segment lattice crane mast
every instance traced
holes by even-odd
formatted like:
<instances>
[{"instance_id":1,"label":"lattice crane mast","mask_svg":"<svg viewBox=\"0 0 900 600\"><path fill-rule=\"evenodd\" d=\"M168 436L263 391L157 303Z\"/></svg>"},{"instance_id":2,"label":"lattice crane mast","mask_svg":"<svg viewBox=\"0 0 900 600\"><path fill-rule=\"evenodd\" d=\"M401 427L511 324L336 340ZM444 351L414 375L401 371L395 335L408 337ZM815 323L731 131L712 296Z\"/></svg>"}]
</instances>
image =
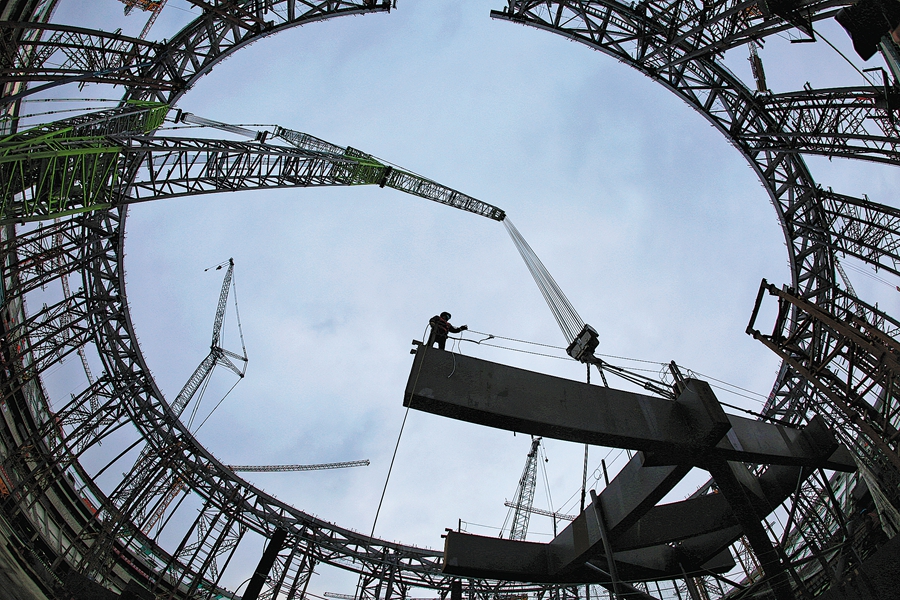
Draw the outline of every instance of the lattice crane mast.
<instances>
[{"instance_id":1,"label":"lattice crane mast","mask_svg":"<svg viewBox=\"0 0 900 600\"><path fill-rule=\"evenodd\" d=\"M259 466L251 465L228 465L228 468L236 472L283 472L314 471L365 466L369 466L370 462L367 458L363 460L328 463L301 465L263 465Z\"/></svg>"},{"instance_id":2,"label":"lattice crane mast","mask_svg":"<svg viewBox=\"0 0 900 600\"><path fill-rule=\"evenodd\" d=\"M298 149L344 161L350 161L356 165L370 168L373 176L369 180L353 182L365 184L376 184L380 187L387 187L473 213L498 221L503 221L507 215L503 210L426 178L403 169L385 164L372 155L350 147L339 146L306 133L296 131L276 125L271 134ZM175 117L176 122L181 122L214 128L250 138L261 143L265 143L271 132L251 129L219 122L181 111Z\"/></svg>"},{"instance_id":3,"label":"lattice crane mast","mask_svg":"<svg viewBox=\"0 0 900 600\"><path fill-rule=\"evenodd\" d=\"M499 221L506 219L504 210L415 174L387 164L364 152L331 144L313 136L277 127L275 136L289 145L265 143L270 133L217 122L178 111L174 120L214 128L251 138L251 141L173 137L152 134L165 120L169 107L164 104L134 102L122 109L87 114L17 133L0 141L0 225L45 220L139 202L217 192L269 188L372 185L388 187Z\"/></svg>"},{"instance_id":4,"label":"lattice crane mast","mask_svg":"<svg viewBox=\"0 0 900 600\"><path fill-rule=\"evenodd\" d=\"M206 358L201 362L177 396L171 405L172 411L179 417L204 382L208 380L215 366L222 365L234 372L238 377L243 378L245 374L248 360L245 346L242 355L223 349L220 345L221 331L224 320L228 298L233 278L234 264L233 259L230 258L220 294L214 322L210 351ZM243 365L239 368L231 359L242 361Z\"/></svg>"},{"instance_id":5,"label":"lattice crane mast","mask_svg":"<svg viewBox=\"0 0 900 600\"><path fill-rule=\"evenodd\" d=\"M536 484L538 452L542 437L533 437L531 447L526 459L526 463L519 481L518 487L512 503L513 513L509 539L514 540L525 540L531 514Z\"/></svg>"},{"instance_id":6,"label":"lattice crane mast","mask_svg":"<svg viewBox=\"0 0 900 600\"><path fill-rule=\"evenodd\" d=\"M138 39L146 39L147 34L168 0L120 0L125 6L125 15L130 14L135 8L139 8L146 12L151 13Z\"/></svg>"},{"instance_id":7,"label":"lattice crane mast","mask_svg":"<svg viewBox=\"0 0 900 600\"><path fill-rule=\"evenodd\" d=\"M228 265L221 289L214 321L210 351L193 373L169 407L176 418L180 418L185 409L202 385L209 380L215 366L220 365L226 366L241 378L244 377L248 360L241 333L243 356L221 348L221 331L224 321L229 293L233 283L234 263L233 259L229 257ZM181 475L170 474L159 481L157 489L163 500L148 514L143 513L146 518L142 524L143 531L149 531L162 517L170 503L187 487ZM135 475L134 480L126 482L113 492L113 496L130 496L139 486L135 487L143 478L152 478L158 462L156 454L151 448L145 447L141 452L132 470ZM231 359L243 362L242 368L238 368ZM222 268L224 264L216 266L217 270ZM147 498L142 504L146 507ZM240 331L240 323L238 317L238 327ZM194 415L197 409L195 405Z\"/></svg>"}]
</instances>

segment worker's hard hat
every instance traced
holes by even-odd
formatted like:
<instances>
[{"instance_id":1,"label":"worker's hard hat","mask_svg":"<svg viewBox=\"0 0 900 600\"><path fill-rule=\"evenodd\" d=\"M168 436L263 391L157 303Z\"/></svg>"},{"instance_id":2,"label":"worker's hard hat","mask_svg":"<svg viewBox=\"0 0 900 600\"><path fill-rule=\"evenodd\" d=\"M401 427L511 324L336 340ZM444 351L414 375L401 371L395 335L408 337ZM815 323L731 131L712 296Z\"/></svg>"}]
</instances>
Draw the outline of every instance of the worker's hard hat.
<instances>
[{"instance_id":1,"label":"worker's hard hat","mask_svg":"<svg viewBox=\"0 0 900 600\"><path fill-rule=\"evenodd\" d=\"M440 315L444 320L448 320L448 322L451 318L451 314L448 312L442 312Z\"/></svg>"}]
</instances>

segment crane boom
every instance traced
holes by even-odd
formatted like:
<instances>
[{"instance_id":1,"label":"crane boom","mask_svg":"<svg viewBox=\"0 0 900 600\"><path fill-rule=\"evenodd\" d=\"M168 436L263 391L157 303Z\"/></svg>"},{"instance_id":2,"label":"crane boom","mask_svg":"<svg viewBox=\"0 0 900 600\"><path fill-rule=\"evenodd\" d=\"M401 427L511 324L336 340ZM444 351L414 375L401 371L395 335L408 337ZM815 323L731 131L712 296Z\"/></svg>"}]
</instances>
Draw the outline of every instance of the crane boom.
<instances>
[{"instance_id":1,"label":"crane boom","mask_svg":"<svg viewBox=\"0 0 900 600\"><path fill-rule=\"evenodd\" d=\"M301 465L227 465L230 470L240 472L280 472L311 471L344 468L365 466L369 466L370 462L368 459L361 460L342 462Z\"/></svg>"},{"instance_id":2,"label":"crane boom","mask_svg":"<svg viewBox=\"0 0 900 600\"><path fill-rule=\"evenodd\" d=\"M431 180L399 168L385 165L372 155L350 147L343 148L302 132L298 132L277 126L274 135L300 149L351 158L361 163L385 168L381 180L377 182L380 187L388 187L472 213L478 214L497 221L503 221L506 216L503 210Z\"/></svg>"},{"instance_id":3,"label":"crane boom","mask_svg":"<svg viewBox=\"0 0 900 600\"><path fill-rule=\"evenodd\" d=\"M536 484L538 450L542 439L541 437L532 438L532 443L520 481L513 502L513 516L509 539L514 540L522 540L526 538L530 516L533 511L532 506Z\"/></svg>"},{"instance_id":4,"label":"crane boom","mask_svg":"<svg viewBox=\"0 0 900 600\"><path fill-rule=\"evenodd\" d=\"M507 219L503 210L411 172L384 163L373 156L350 147L340 147L310 135L276 127L276 136L289 146L266 143L269 132L217 122L179 111L174 120L214 128L252 139L251 143L218 139L176 138L146 135L163 125L169 106L145 103L122 113L100 111L55 123L52 127L37 127L10 136L3 144L4 161L0 166L0 178L5 184L4 204L0 207L0 224L46 220L119 205L184 195L260 188L371 185L388 187L499 221ZM57 157L51 161L42 160L45 151ZM139 177L132 171L137 163ZM127 175L129 184L121 185Z\"/></svg>"},{"instance_id":5,"label":"crane boom","mask_svg":"<svg viewBox=\"0 0 900 600\"><path fill-rule=\"evenodd\" d=\"M227 301L230 287L233 276L234 266L233 258L229 258L229 266L226 273L221 290L214 322L212 337L211 347L218 347L220 339L221 331L227 305Z\"/></svg>"},{"instance_id":6,"label":"crane boom","mask_svg":"<svg viewBox=\"0 0 900 600\"><path fill-rule=\"evenodd\" d=\"M396 167L386 165L372 155L350 147L341 147L306 133L296 131L279 126L275 126L273 135L300 150L352 160L362 166L371 167L372 178L364 183L377 184L381 187L388 187L499 221L505 220L505 212L501 209L426 178ZM268 136L263 132L211 120L186 112L179 112L175 121L215 128L263 142Z\"/></svg>"},{"instance_id":7,"label":"crane boom","mask_svg":"<svg viewBox=\"0 0 900 600\"><path fill-rule=\"evenodd\" d=\"M532 507L527 510L533 514L536 514L549 517L560 520L573 521L576 517L575 515L553 512L542 509ZM516 506L513 502L505 501L504 506L511 508L516 508Z\"/></svg>"},{"instance_id":8,"label":"crane boom","mask_svg":"<svg viewBox=\"0 0 900 600\"><path fill-rule=\"evenodd\" d=\"M194 396L202 383L210 374L217 361L217 357L214 352L210 352L197 367L188 380L173 402L171 406L173 413L178 417L180 417L186 406Z\"/></svg>"},{"instance_id":9,"label":"crane boom","mask_svg":"<svg viewBox=\"0 0 900 600\"><path fill-rule=\"evenodd\" d=\"M229 358L230 357L243 361L246 368L247 360L246 353L242 356L220 348L221 331L224 320L229 292L233 279L234 263L233 259L229 257L229 265L224 278L217 306L214 322L210 352L197 367L171 405L172 410L176 416L180 416L205 380L210 376L214 367L219 364L228 368L241 378L244 376L244 371L236 366Z\"/></svg>"}]
</instances>

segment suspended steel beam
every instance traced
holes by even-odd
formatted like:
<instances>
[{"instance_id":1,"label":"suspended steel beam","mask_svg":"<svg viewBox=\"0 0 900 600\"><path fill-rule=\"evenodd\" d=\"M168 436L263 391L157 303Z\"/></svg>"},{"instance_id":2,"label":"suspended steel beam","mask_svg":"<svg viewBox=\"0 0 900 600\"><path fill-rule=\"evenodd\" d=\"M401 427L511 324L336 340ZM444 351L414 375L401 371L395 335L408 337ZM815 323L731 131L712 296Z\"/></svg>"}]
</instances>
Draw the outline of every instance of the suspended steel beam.
<instances>
[{"instance_id":1,"label":"suspended steel beam","mask_svg":"<svg viewBox=\"0 0 900 600\"><path fill-rule=\"evenodd\" d=\"M725 414L707 383L696 382L675 401L563 379L419 345L404 396L404 405L417 410L501 429L574 442L646 451L651 465L694 464L710 456L743 462L823 467L845 471L855 471L855 465L843 447L838 447L831 433L820 422L812 421L804 430Z\"/></svg>"}]
</instances>

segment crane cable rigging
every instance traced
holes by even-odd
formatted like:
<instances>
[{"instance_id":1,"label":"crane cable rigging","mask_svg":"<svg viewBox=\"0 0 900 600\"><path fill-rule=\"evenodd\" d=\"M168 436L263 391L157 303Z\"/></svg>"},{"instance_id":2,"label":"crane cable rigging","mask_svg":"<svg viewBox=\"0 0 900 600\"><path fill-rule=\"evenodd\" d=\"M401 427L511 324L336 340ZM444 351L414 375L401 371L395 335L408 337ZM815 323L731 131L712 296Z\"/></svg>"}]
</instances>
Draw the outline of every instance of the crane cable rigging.
<instances>
[{"instance_id":1,"label":"crane cable rigging","mask_svg":"<svg viewBox=\"0 0 900 600\"><path fill-rule=\"evenodd\" d=\"M552 276L508 216L502 221L513 242L526 265L559 326L567 342L574 340L584 328L585 324Z\"/></svg>"},{"instance_id":2,"label":"crane cable rigging","mask_svg":"<svg viewBox=\"0 0 900 600\"><path fill-rule=\"evenodd\" d=\"M673 390L661 385L653 379L607 363L593 354L599 342L596 330L584 322L537 255L508 217L502 219L505 227L543 296L568 344L566 351L569 356L588 365L593 364L598 370L604 383L608 387L604 371L611 372L626 380L662 397L674 399L675 395Z\"/></svg>"}]
</instances>

